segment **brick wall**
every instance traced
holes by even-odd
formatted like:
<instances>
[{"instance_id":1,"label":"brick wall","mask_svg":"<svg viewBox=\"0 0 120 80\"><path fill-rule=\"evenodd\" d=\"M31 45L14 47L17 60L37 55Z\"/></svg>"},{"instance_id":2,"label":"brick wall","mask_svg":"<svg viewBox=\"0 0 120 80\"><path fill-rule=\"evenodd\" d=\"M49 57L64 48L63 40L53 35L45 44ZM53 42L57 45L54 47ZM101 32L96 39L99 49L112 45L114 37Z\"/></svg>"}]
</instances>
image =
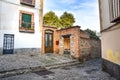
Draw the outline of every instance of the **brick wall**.
<instances>
[{"instance_id":1,"label":"brick wall","mask_svg":"<svg viewBox=\"0 0 120 80\"><path fill-rule=\"evenodd\" d=\"M80 45L77 45L81 43L79 43L80 39L79 37L80 37L79 33L80 35L80 27L79 26L69 27L71 28L62 29L58 30L58 29L54 27L44 26L42 32L42 52L44 55L45 51L45 45L44 47L45 41L45 37L44 33L45 35L45 30L52 30L53 32L53 37L54 35L53 42L54 47L53 50L54 48L53 53L60 54L64 54L64 36L69 36L70 40L70 54L77 58L81 55L79 54L80 52L80 47L79 49Z\"/></svg>"},{"instance_id":2,"label":"brick wall","mask_svg":"<svg viewBox=\"0 0 120 80\"><path fill-rule=\"evenodd\" d=\"M53 53L59 54L63 55L65 50L64 44L64 40L66 36L70 39L70 55L72 55L76 58L78 58L84 60L91 58L101 57L100 56L100 41L95 40L91 39L90 40L89 34L85 32L82 29L81 31L79 26L76 26L64 29L60 29L60 30L54 27L43 26L45 27L43 27L42 36L42 52L44 55L45 51L45 36L44 38L45 34L44 36L46 30L52 30L53 32Z\"/></svg>"},{"instance_id":3,"label":"brick wall","mask_svg":"<svg viewBox=\"0 0 120 80\"><path fill-rule=\"evenodd\" d=\"M64 42L63 44L64 37L62 36L70 35L70 54L77 58L80 57L80 50L79 46L81 46L77 44L80 44L80 37L79 39L80 35L79 36L80 32L80 27L78 26L74 26L69 28L58 30L57 31L59 35L59 39L60 43L59 46L59 53L62 54L63 54L64 48Z\"/></svg>"},{"instance_id":4,"label":"brick wall","mask_svg":"<svg viewBox=\"0 0 120 80\"><path fill-rule=\"evenodd\" d=\"M53 31L53 51L54 53L58 53L57 49L56 51L57 45L55 44L58 39L57 35L58 37L58 34L56 32L57 28L48 26L44 26L42 29L42 54L46 53L45 52L45 32L46 30L50 30Z\"/></svg>"}]
</instances>

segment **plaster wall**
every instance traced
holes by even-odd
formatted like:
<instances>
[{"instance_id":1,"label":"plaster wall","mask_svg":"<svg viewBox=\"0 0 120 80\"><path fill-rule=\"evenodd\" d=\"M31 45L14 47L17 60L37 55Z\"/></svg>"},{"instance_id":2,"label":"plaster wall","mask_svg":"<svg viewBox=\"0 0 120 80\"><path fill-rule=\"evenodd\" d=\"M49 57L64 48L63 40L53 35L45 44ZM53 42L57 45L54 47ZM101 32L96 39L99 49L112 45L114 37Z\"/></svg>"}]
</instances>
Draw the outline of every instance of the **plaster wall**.
<instances>
[{"instance_id":1,"label":"plaster wall","mask_svg":"<svg viewBox=\"0 0 120 80\"><path fill-rule=\"evenodd\" d=\"M40 25L39 20L41 19L39 18L40 12L39 14L40 6L40 2L39 0L35 0L35 7L32 7L25 5L20 4L20 0L0 0L0 46L1 50L3 48L3 44L4 34L14 34L14 47L15 49L20 48L41 48L42 38L42 32L40 32ZM34 13L34 33L19 32L19 18L20 10L21 10Z\"/></svg>"}]
</instances>

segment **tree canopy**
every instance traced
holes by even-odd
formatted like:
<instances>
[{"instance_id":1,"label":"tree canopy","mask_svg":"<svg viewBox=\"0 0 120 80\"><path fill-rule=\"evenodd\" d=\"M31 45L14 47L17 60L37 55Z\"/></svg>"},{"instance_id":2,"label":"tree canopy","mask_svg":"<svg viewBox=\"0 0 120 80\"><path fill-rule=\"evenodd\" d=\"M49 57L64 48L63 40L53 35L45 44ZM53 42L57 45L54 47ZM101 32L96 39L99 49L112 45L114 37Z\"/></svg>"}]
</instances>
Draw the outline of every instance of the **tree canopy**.
<instances>
[{"instance_id":1,"label":"tree canopy","mask_svg":"<svg viewBox=\"0 0 120 80\"><path fill-rule=\"evenodd\" d=\"M52 11L50 11L44 15L43 20L43 24L48 26L52 26L62 28L67 28L73 26L74 22L75 22L75 18L74 18L73 14L65 12L60 16L60 18Z\"/></svg>"},{"instance_id":2,"label":"tree canopy","mask_svg":"<svg viewBox=\"0 0 120 80\"><path fill-rule=\"evenodd\" d=\"M57 27L59 26L59 19L57 15L54 15L56 14L52 11L51 11L47 13L46 13L43 18L43 23L44 25Z\"/></svg>"},{"instance_id":3,"label":"tree canopy","mask_svg":"<svg viewBox=\"0 0 120 80\"><path fill-rule=\"evenodd\" d=\"M96 32L89 29L84 30L89 34L91 39L94 39L99 40L99 38L96 34Z\"/></svg>"},{"instance_id":4,"label":"tree canopy","mask_svg":"<svg viewBox=\"0 0 120 80\"><path fill-rule=\"evenodd\" d=\"M65 28L73 26L74 22L75 22L75 18L74 18L73 14L65 12L64 11L63 15L60 16L60 23L63 29L64 28Z\"/></svg>"}]
</instances>

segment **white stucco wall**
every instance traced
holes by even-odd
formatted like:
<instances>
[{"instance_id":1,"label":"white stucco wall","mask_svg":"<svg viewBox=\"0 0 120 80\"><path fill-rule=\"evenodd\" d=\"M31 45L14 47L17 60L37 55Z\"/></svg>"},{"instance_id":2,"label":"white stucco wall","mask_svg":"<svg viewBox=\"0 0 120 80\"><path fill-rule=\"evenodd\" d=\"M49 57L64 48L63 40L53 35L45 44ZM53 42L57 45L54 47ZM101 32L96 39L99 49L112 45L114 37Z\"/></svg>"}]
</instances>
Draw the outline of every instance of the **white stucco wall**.
<instances>
[{"instance_id":1,"label":"white stucco wall","mask_svg":"<svg viewBox=\"0 0 120 80\"><path fill-rule=\"evenodd\" d=\"M109 14L109 9L108 0L98 0L100 1L99 5L100 3L100 11L101 25L102 28L100 29L103 30L111 26L113 26L113 27L103 32L102 33L101 41L102 45L101 43L102 49L102 58L106 59L107 60L116 64L120 65L120 36L119 38L120 32L120 23L110 23ZM115 24L117 25L112 25Z\"/></svg>"},{"instance_id":2,"label":"white stucco wall","mask_svg":"<svg viewBox=\"0 0 120 80\"><path fill-rule=\"evenodd\" d=\"M119 65L120 65L120 37L119 36L120 32L120 28L118 29L117 29L110 31L102 33L102 39L101 44L102 42L102 58L106 59L110 61ZM120 27L120 24L119 25Z\"/></svg>"},{"instance_id":3,"label":"white stucco wall","mask_svg":"<svg viewBox=\"0 0 120 80\"><path fill-rule=\"evenodd\" d=\"M41 40L42 36L40 31L39 20L39 0L34 0L36 1L35 3L35 7L32 7L20 4L20 0L0 0L0 17L1 15L0 20L0 47L3 47L3 38L4 34L14 34L15 38L13 39L15 40L14 43L14 48L41 48ZM34 25L35 30L34 33L29 33L19 32L19 11L22 10L30 12L33 12L34 14L34 19L35 27Z\"/></svg>"}]
</instances>

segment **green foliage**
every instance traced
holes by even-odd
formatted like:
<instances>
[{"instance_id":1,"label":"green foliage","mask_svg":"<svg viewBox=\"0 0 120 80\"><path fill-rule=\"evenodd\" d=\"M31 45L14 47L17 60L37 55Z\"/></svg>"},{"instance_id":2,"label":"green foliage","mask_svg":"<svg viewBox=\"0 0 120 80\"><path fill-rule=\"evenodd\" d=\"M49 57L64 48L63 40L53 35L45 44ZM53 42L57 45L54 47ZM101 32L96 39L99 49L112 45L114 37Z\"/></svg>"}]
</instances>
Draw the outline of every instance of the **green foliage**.
<instances>
[{"instance_id":1,"label":"green foliage","mask_svg":"<svg viewBox=\"0 0 120 80\"><path fill-rule=\"evenodd\" d=\"M96 32L89 29L84 30L89 34L91 39L99 40L99 38L96 34Z\"/></svg>"},{"instance_id":2,"label":"green foliage","mask_svg":"<svg viewBox=\"0 0 120 80\"><path fill-rule=\"evenodd\" d=\"M60 25L59 22L59 18L58 18L56 14L55 16L55 13L51 11L47 13L46 13L43 18L43 23L44 25L57 27Z\"/></svg>"},{"instance_id":3,"label":"green foliage","mask_svg":"<svg viewBox=\"0 0 120 80\"><path fill-rule=\"evenodd\" d=\"M74 16L70 13L64 12L64 14L59 17L61 18L58 18L57 14L56 16L54 12L50 11L51 12L46 13L43 18L43 21L44 25L57 27L62 28L67 28L73 26L73 25L75 21Z\"/></svg>"},{"instance_id":4,"label":"green foliage","mask_svg":"<svg viewBox=\"0 0 120 80\"><path fill-rule=\"evenodd\" d=\"M73 25L75 21L75 20L74 16L70 13L64 12L63 15L60 16L60 23L62 27L63 28L67 28L73 26Z\"/></svg>"}]
</instances>

